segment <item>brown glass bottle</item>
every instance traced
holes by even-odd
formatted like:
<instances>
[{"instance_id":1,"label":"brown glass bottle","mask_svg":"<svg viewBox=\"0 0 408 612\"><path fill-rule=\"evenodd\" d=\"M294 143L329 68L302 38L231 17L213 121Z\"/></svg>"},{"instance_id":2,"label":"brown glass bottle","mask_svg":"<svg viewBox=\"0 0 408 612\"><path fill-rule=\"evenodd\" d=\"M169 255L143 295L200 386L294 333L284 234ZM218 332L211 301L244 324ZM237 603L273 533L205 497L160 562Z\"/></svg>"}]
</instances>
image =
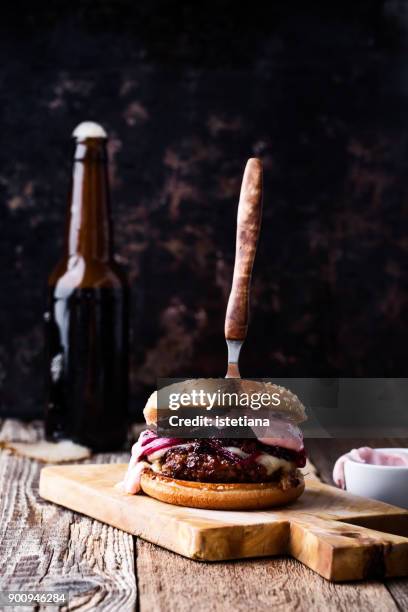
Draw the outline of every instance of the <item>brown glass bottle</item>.
<instances>
[{"instance_id":1,"label":"brown glass bottle","mask_svg":"<svg viewBox=\"0 0 408 612\"><path fill-rule=\"evenodd\" d=\"M106 134L100 125L87 123L79 125L74 133L76 137L66 234L64 255L51 274L48 283L48 307L45 315L47 354L48 399L46 409L46 436L48 440L69 439L88 446L97 451L120 449L125 440L128 386L128 287L126 277L113 258L113 241L106 153Z\"/></svg>"}]
</instances>

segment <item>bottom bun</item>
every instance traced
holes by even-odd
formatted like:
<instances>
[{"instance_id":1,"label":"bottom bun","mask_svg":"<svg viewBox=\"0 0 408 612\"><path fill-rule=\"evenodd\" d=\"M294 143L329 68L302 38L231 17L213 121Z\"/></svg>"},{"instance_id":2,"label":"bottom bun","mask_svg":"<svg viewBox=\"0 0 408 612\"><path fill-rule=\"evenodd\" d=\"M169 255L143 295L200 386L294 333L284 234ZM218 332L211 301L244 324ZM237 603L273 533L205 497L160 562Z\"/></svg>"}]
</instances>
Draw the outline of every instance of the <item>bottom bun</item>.
<instances>
[{"instance_id":1,"label":"bottom bun","mask_svg":"<svg viewBox=\"0 0 408 612\"><path fill-rule=\"evenodd\" d=\"M141 488L148 495L161 501L176 505L208 509L231 510L244 510L261 509L288 504L296 499L303 493L305 485L302 475L299 471L299 484L295 487L282 490L277 483L231 484L202 483L198 482L177 480L149 471L144 471L141 477Z\"/></svg>"}]
</instances>

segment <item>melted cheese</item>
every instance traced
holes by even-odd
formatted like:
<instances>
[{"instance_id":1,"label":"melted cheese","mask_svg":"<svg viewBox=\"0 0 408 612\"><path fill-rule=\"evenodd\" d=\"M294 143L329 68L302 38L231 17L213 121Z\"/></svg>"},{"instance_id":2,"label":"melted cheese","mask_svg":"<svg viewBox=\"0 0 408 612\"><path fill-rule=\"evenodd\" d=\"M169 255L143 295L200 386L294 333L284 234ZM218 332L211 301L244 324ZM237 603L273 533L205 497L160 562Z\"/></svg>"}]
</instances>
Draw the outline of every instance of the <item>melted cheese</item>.
<instances>
[{"instance_id":1,"label":"melted cheese","mask_svg":"<svg viewBox=\"0 0 408 612\"><path fill-rule=\"evenodd\" d=\"M230 446L228 447L224 447L225 449L234 454L244 459L250 456L250 455L239 448L238 447Z\"/></svg>"},{"instance_id":2,"label":"melted cheese","mask_svg":"<svg viewBox=\"0 0 408 612\"><path fill-rule=\"evenodd\" d=\"M262 453L255 461L259 464L265 467L268 476L279 469L282 469L287 472L294 469L294 464L288 461L271 455L266 453Z\"/></svg>"},{"instance_id":3,"label":"melted cheese","mask_svg":"<svg viewBox=\"0 0 408 612\"><path fill-rule=\"evenodd\" d=\"M155 472L158 473L162 472L161 471L161 465L160 460L157 460L155 461L148 466Z\"/></svg>"}]
</instances>

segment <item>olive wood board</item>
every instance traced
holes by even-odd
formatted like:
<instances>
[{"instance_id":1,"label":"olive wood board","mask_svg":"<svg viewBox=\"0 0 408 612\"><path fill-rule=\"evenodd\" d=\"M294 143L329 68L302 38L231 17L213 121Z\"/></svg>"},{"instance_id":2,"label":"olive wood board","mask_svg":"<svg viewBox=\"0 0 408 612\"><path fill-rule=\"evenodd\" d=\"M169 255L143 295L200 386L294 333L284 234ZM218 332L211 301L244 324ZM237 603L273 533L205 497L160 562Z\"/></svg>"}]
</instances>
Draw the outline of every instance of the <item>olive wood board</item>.
<instances>
[{"instance_id":1,"label":"olive wood board","mask_svg":"<svg viewBox=\"0 0 408 612\"><path fill-rule=\"evenodd\" d=\"M291 555L328 580L341 581L408 575L408 537L408 514L407 510L353 495L314 480L307 480L304 494L294 503L283 508L259 511L227 511L198 509L170 505L144 495L128 496L113 486L123 479L127 464L87 464L83 465L50 466L42 469L40 479L40 495L45 499L103 522L194 560L215 561L277 555Z\"/></svg>"}]
</instances>

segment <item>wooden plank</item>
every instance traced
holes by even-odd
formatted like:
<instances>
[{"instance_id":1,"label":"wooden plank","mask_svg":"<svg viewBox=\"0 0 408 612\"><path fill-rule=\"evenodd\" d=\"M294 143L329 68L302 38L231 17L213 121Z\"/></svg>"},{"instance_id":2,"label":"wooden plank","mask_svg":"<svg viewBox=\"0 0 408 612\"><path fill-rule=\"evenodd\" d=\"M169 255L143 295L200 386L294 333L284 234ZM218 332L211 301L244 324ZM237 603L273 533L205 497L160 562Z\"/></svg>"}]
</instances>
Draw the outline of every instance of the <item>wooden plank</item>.
<instances>
[{"instance_id":1,"label":"wooden plank","mask_svg":"<svg viewBox=\"0 0 408 612\"><path fill-rule=\"evenodd\" d=\"M398 605L400 610L404 611L408 610L408 580L404 578L400 579L396 579L388 580L386 585L389 591Z\"/></svg>"},{"instance_id":2,"label":"wooden plank","mask_svg":"<svg viewBox=\"0 0 408 612\"><path fill-rule=\"evenodd\" d=\"M258 612L303 612L348 612L352 610L363 610L367 612L394 612L398 610L391 596L380 582L368 582L336 585L325 580L296 561L285 559L263 559L211 564L194 562L138 539L137 549L138 586L141 612L161 610L168 612L206 612L211 609L216 612L247 612L251 610Z\"/></svg>"},{"instance_id":3,"label":"wooden plank","mask_svg":"<svg viewBox=\"0 0 408 612\"><path fill-rule=\"evenodd\" d=\"M0 572L2 589L40 589L44 590L67 589L71 592L71 606L80 611L96 610L134 610L136 603L136 589L134 569L134 550L132 537L116 529L48 503L38 496L38 479L41 465L34 461L2 451L0 455L1 511L0 532ZM0 432L0 439L34 441L42 434L42 427L37 423L31 426L12 421L5 421ZM105 455L92 458L103 462L125 460L127 455Z\"/></svg>"},{"instance_id":4,"label":"wooden plank","mask_svg":"<svg viewBox=\"0 0 408 612\"><path fill-rule=\"evenodd\" d=\"M40 493L42 497L100 520L191 558L210 561L282 554L291 554L326 578L337 581L360 579L370 577L408 575L408 538L354 526L360 521L376 520L382 531L390 531L405 520L405 534L408 529L408 512L380 502L364 499L313 480L307 482L305 493L295 502L286 507L253 512L221 511L183 507L166 504L145 495L131 496L124 494L115 487L125 474L127 464L103 465L62 465L43 468L40 481ZM354 525L346 524L349 518Z\"/></svg>"}]
</instances>

